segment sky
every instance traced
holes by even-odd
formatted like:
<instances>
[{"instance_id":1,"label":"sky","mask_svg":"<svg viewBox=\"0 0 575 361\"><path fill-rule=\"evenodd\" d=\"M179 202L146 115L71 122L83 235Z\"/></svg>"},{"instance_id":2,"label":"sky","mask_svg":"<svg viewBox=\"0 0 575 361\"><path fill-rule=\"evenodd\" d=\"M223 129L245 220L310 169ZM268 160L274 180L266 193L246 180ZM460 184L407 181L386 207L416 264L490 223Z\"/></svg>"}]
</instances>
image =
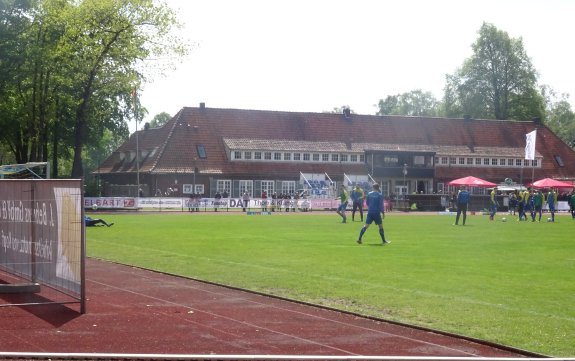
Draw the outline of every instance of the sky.
<instances>
[{"instance_id":1,"label":"sky","mask_svg":"<svg viewBox=\"0 0 575 361\"><path fill-rule=\"evenodd\" d=\"M158 113L166 112L173 116L184 106L196 107L203 102L209 108L247 109L304 112L325 112L347 105L357 114L375 114L380 99L418 89L431 92L438 100L442 98L446 75L454 73L472 53L471 45L477 40L480 27L485 22L492 24L513 38L522 38L525 51L539 75L539 84L549 86L557 92L570 94L569 101L575 111L575 20L575 0L289 0L164 0L177 14L184 26L179 35L192 45L189 55L176 64L176 69L157 76L140 90L140 103L150 111L144 122L149 121ZM131 131L135 130L135 124L130 124Z\"/></svg>"}]
</instances>

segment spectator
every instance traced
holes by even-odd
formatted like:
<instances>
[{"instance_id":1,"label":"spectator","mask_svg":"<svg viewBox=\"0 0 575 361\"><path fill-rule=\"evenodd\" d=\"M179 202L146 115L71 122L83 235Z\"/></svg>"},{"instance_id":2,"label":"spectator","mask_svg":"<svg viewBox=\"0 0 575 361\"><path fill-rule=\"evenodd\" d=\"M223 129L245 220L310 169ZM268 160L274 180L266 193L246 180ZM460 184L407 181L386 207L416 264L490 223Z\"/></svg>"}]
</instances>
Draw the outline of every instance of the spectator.
<instances>
[{"instance_id":1,"label":"spectator","mask_svg":"<svg viewBox=\"0 0 575 361\"><path fill-rule=\"evenodd\" d=\"M247 207L248 208L249 208L250 196L247 190L243 193L242 197L243 205L243 211L245 212Z\"/></svg>"},{"instance_id":2,"label":"spectator","mask_svg":"<svg viewBox=\"0 0 575 361\"><path fill-rule=\"evenodd\" d=\"M268 205L267 197L268 199L267 192L264 190L263 189L261 196L261 203L262 211L265 212L267 211L267 203Z\"/></svg>"},{"instance_id":3,"label":"spectator","mask_svg":"<svg viewBox=\"0 0 575 361\"><path fill-rule=\"evenodd\" d=\"M214 207L215 211L217 212L220 205L220 201L222 197L222 196L219 191L216 191L214 198L215 198Z\"/></svg>"}]
</instances>

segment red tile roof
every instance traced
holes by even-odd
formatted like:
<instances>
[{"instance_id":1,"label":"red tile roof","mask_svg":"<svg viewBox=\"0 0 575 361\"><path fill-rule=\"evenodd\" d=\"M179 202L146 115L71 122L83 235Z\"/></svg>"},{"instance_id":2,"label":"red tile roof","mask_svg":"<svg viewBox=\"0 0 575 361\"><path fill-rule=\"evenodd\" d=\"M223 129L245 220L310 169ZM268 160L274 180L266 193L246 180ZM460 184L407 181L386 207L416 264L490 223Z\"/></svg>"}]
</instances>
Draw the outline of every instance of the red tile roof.
<instances>
[{"instance_id":1,"label":"red tile roof","mask_svg":"<svg viewBox=\"0 0 575 361\"><path fill-rule=\"evenodd\" d=\"M195 167L202 174L227 174L231 175L260 174L287 176L302 173L326 172L336 174L365 174L367 170L363 164L340 163L268 162L230 161L226 150L263 150L325 152L329 151L357 153L367 150L399 150L436 152L438 156L444 155L465 156L506 156L524 158L525 135L534 129L538 130L536 146L537 157L543 159L542 167L535 170L540 176L561 179L575 179L575 152L544 125L533 121L512 121L395 116L351 115L348 119L341 114L288 112L184 107L163 127L137 131L138 145L141 155L140 172L157 173L193 173ZM99 170L101 174L127 173L136 172L135 154L136 144L136 134L132 134L130 138L102 164ZM452 179L462 176L473 175L498 181L509 176L509 168L436 167L436 179ZM208 156L203 160L198 156L197 145L203 145ZM554 158L555 154L560 156L566 166L560 168ZM512 169L513 174L521 169ZM532 171L525 169L526 175Z\"/></svg>"}]
</instances>

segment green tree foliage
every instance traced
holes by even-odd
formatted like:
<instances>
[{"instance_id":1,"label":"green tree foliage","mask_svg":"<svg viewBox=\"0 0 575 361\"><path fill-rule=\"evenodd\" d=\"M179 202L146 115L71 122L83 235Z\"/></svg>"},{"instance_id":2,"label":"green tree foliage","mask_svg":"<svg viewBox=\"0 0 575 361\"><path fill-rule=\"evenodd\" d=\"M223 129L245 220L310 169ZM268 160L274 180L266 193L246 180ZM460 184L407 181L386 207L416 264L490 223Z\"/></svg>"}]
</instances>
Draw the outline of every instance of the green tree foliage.
<instances>
[{"instance_id":1,"label":"green tree foliage","mask_svg":"<svg viewBox=\"0 0 575 361\"><path fill-rule=\"evenodd\" d=\"M546 125L567 144L572 148L575 148L575 114L571 108L566 96L564 95L561 100L550 104L547 112Z\"/></svg>"},{"instance_id":2,"label":"green tree foliage","mask_svg":"<svg viewBox=\"0 0 575 361\"><path fill-rule=\"evenodd\" d=\"M375 115L397 115L420 116L438 116L439 114L440 104L430 92L425 92L419 89L405 93L389 96L384 99L380 99L378 103L378 111Z\"/></svg>"},{"instance_id":3,"label":"green tree foliage","mask_svg":"<svg viewBox=\"0 0 575 361\"><path fill-rule=\"evenodd\" d=\"M465 113L477 118L496 119L514 119L521 120L536 117L544 118L545 114L544 100L537 86L537 74L531 62L524 49L522 39L512 39L506 32L498 30L494 25L484 23L479 31L479 39L472 45L473 53L471 58L465 60L462 67L453 74L447 76L445 89L444 102L446 116L461 116Z\"/></svg>"},{"instance_id":4,"label":"green tree foliage","mask_svg":"<svg viewBox=\"0 0 575 361\"><path fill-rule=\"evenodd\" d=\"M0 8L0 60L0 124L3 130L0 141L8 145L18 162L35 161L46 161L51 151L54 164L53 169L61 169L56 162L64 155L73 156L71 177L84 176L83 161L84 147L98 145L106 130L121 138L128 134L127 119L133 116L140 120L144 108L133 109L132 94L146 78L149 67L143 65L146 58L164 56L176 58L188 50L179 40L170 36L170 30L178 25L172 10L151 0L82 0L47 0L27 3L21 0L2 0Z\"/></svg>"},{"instance_id":5,"label":"green tree foliage","mask_svg":"<svg viewBox=\"0 0 575 361\"><path fill-rule=\"evenodd\" d=\"M155 128L160 127L167 123L172 117L169 113L165 112L163 112L154 116L149 125L150 127Z\"/></svg>"}]
</instances>

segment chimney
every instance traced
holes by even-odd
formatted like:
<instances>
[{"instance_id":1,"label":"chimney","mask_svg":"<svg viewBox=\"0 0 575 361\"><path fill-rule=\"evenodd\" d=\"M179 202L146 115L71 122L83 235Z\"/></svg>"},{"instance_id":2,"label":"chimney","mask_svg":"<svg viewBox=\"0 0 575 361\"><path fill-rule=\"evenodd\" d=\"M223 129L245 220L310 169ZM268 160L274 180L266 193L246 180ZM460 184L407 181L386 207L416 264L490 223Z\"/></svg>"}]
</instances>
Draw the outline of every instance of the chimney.
<instances>
[{"instance_id":1,"label":"chimney","mask_svg":"<svg viewBox=\"0 0 575 361\"><path fill-rule=\"evenodd\" d=\"M343 114L346 119L352 118L351 117L351 112L349 108L343 108Z\"/></svg>"},{"instance_id":2,"label":"chimney","mask_svg":"<svg viewBox=\"0 0 575 361\"><path fill-rule=\"evenodd\" d=\"M205 104L204 102L200 102L199 105L200 110L205 110Z\"/></svg>"}]
</instances>

